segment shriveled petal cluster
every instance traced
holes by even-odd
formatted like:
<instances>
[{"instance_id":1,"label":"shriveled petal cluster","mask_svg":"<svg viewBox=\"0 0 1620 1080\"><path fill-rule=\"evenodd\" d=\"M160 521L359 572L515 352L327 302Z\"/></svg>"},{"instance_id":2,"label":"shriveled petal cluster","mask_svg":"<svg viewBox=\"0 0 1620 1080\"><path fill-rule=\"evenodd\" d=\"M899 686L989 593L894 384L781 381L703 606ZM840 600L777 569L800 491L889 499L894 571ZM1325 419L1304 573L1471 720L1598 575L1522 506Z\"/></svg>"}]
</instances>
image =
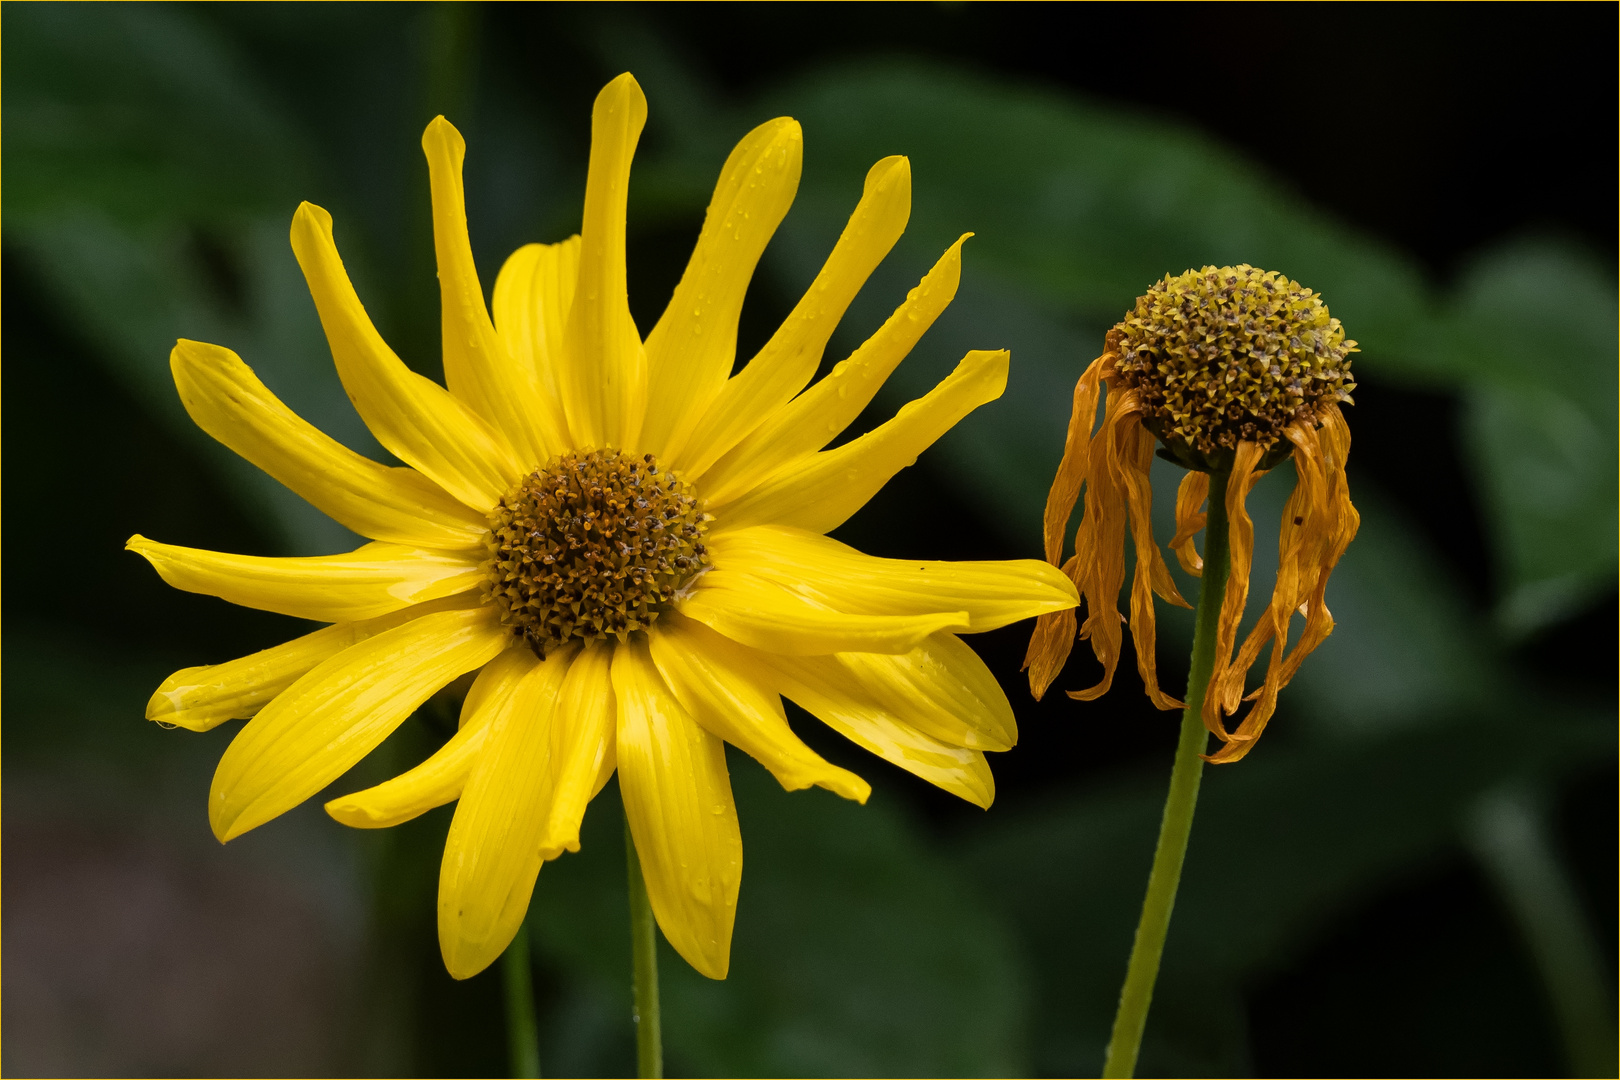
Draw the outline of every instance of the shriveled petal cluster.
<instances>
[{"instance_id":1,"label":"shriveled petal cluster","mask_svg":"<svg viewBox=\"0 0 1620 1080\"><path fill-rule=\"evenodd\" d=\"M326 804L335 819L360 829L390 826L456 800L440 875L438 924L446 968L461 979L489 965L517 933L543 862L577 848L585 807L615 773L655 914L670 943L704 975L725 976L743 855L723 743L753 755L789 790L817 785L862 802L870 785L817 755L787 725L785 697L868 750L973 803L988 807L995 790L985 756L1017 741L1011 708L989 671L958 636L1072 608L1078 595L1067 577L1042 561L954 563L873 559L825 537L966 413L1002 393L1008 354L972 351L935 389L871 432L827 451L956 293L962 241L952 245L884 325L818 384L809 386L838 320L904 229L910 210L910 164L894 156L873 166L851 220L810 288L767 344L733 375L739 314L755 265L797 190L803 137L792 119L773 120L748 134L726 160L692 258L663 316L644 338L629 316L625 265L626 187L647 104L628 74L597 97L581 234L553 245L529 244L507 259L487 306L467 239L460 134L441 117L425 133L442 310L445 386L410 371L375 330L339 258L331 216L306 202L293 217L292 240L347 393L380 444L405 464L392 468L354 454L293 414L227 349L181 340L170 361L184 406L202 428L372 543L348 554L286 560L223 554L130 540L173 586L332 624L246 658L175 672L151 698L150 719L198 731L250 717L223 755L210 792L210 822L223 841L263 824L333 783L444 685L475 671L456 734L417 768Z\"/></svg>"},{"instance_id":2,"label":"shriveled petal cluster","mask_svg":"<svg viewBox=\"0 0 1620 1080\"><path fill-rule=\"evenodd\" d=\"M1075 583L1084 603L1083 623L1072 609L1039 616L1025 660L1033 696L1040 698L1065 665L1076 638L1089 641L1104 671L1098 684L1069 696L1088 701L1108 691L1123 645L1117 597L1123 582L1125 533L1130 532L1136 563L1128 619L1144 690L1161 710L1183 707L1157 685L1153 596L1186 607L1152 534L1149 471L1157 439L1167 456L1190 468L1177 493L1175 534L1168 545L1188 574L1203 571L1193 539L1206 525L1211 473L1227 479L1224 496L1231 562L1219 621L1215 668L1201 714L1206 725L1225 745L1208 761L1236 761L1249 751L1274 712L1278 692L1334 627L1324 599L1328 577L1357 530L1359 517L1351 504L1344 469L1351 438L1338 403L1349 400L1348 353L1354 346L1315 294L1277 275L1242 266L1189 272L1160 282L1106 338L1105 352L1086 369L1076 386L1064 454L1047 500L1044 521L1045 555ZM1291 452L1298 478L1281 522L1279 574L1269 605L1233 656L1248 594L1255 535L1245 502L1257 478ZM1262 686L1245 696L1246 675L1269 643L1271 654ZM1084 508L1071 557L1063 561L1066 524L1084 491ZM1304 631L1291 649L1286 644L1294 613L1305 616ZM1255 703L1235 729L1226 724L1246 699Z\"/></svg>"}]
</instances>

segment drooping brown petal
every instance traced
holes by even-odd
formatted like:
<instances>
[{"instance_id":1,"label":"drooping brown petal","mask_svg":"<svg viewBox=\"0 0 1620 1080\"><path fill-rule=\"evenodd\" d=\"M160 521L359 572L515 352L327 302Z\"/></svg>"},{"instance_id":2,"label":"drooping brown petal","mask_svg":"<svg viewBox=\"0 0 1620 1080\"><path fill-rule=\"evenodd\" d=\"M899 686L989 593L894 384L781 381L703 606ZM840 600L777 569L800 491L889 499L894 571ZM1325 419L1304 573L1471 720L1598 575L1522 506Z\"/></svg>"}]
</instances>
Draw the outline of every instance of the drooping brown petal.
<instances>
[{"instance_id":1,"label":"drooping brown petal","mask_svg":"<svg viewBox=\"0 0 1620 1080\"><path fill-rule=\"evenodd\" d=\"M1231 691L1268 641L1273 649L1263 684L1248 698L1255 703L1221 750L1205 759L1217 764L1239 760L1249 752L1274 713L1278 693L1296 674L1304 659L1331 634L1334 624L1325 602L1325 588L1332 570L1359 527L1359 516L1350 502L1344 468L1349 446L1349 431L1336 405L1325 411L1319 429L1294 424L1285 432L1295 446L1294 459L1299 479L1287 505L1279 534L1279 573L1271 604L1245 644L1225 683L1227 712L1235 711L1237 701ZM1285 651L1288 624L1296 609L1306 617L1304 631L1292 650Z\"/></svg>"},{"instance_id":2,"label":"drooping brown petal","mask_svg":"<svg viewBox=\"0 0 1620 1080\"><path fill-rule=\"evenodd\" d=\"M1263 452L1257 443L1239 441L1225 494L1230 558L1230 568L1218 624L1215 662L1202 710L1205 726L1224 741L1230 737L1224 726L1223 714L1233 712L1242 693L1243 671L1234 672L1231 663L1236 634L1246 604L1253 551L1253 523L1245 508L1247 495L1261 474L1255 470Z\"/></svg>"},{"instance_id":3,"label":"drooping brown petal","mask_svg":"<svg viewBox=\"0 0 1620 1080\"><path fill-rule=\"evenodd\" d=\"M1032 694L1038 702L1066 662L1076 639L1078 621L1074 608L1038 616L1023 666L1029 671L1029 681ZM1072 556L1063 567L1064 572L1079 586L1078 559Z\"/></svg>"},{"instance_id":4,"label":"drooping brown petal","mask_svg":"<svg viewBox=\"0 0 1620 1080\"><path fill-rule=\"evenodd\" d=\"M1157 708L1168 710L1183 708L1182 702L1162 692L1158 685L1156 670L1156 620L1153 601L1154 593L1179 606L1190 607L1175 586L1153 537L1151 516L1152 498L1149 471L1153 457L1154 437L1140 424L1139 417L1132 417L1136 422L1123 424L1116 429L1123 446L1118 459L1120 485L1125 494L1136 560L1130 604L1130 622L1138 669L1146 692Z\"/></svg>"},{"instance_id":5,"label":"drooping brown petal","mask_svg":"<svg viewBox=\"0 0 1620 1080\"><path fill-rule=\"evenodd\" d=\"M1135 391L1113 385L1107 395L1103 424L1092 443L1084 512L1075 540L1079 574L1077 584L1087 609L1079 637L1090 641L1094 654L1104 668L1102 679L1090 689L1068 692L1075 700L1092 700L1107 692L1111 684L1122 646L1122 618L1118 609L1118 595L1124 579L1124 540L1127 516L1126 497L1121 484L1122 469L1120 462L1125 450L1124 430L1139 427L1139 400Z\"/></svg>"},{"instance_id":6,"label":"drooping brown petal","mask_svg":"<svg viewBox=\"0 0 1620 1080\"><path fill-rule=\"evenodd\" d=\"M1182 568L1191 575L1201 577L1203 562L1193 542L1195 535L1205 527L1208 518L1201 508L1208 497L1209 479L1208 473L1189 471L1184 476L1178 488L1176 507L1176 533L1168 545L1175 554Z\"/></svg>"},{"instance_id":7,"label":"drooping brown petal","mask_svg":"<svg viewBox=\"0 0 1620 1080\"><path fill-rule=\"evenodd\" d=\"M1083 481L1087 478L1091 444L1102 375L1113 367L1118 358L1110 349L1093 361L1076 384L1063 457L1049 492L1043 519L1045 555L1048 562L1059 566L1067 523L1077 502Z\"/></svg>"}]
</instances>

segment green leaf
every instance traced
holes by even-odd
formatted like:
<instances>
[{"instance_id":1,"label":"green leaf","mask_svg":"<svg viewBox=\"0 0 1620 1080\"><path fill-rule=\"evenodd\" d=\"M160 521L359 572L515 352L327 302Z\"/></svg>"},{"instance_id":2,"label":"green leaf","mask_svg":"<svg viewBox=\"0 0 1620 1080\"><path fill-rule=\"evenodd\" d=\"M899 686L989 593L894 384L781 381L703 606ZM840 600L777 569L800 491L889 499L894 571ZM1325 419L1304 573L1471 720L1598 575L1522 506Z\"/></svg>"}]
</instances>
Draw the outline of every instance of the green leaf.
<instances>
[{"instance_id":1,"label":"green leaf","mask_svg":"<svg viewBox=\"0 0 1620 1080\"><path fill-rule=\"evenodd\" d=\"M1582 252L1556 243L1528 242L1497 250L1479 261L1462 283L1454 324L1458 347L1468 350L1466 434L1473 466L1496 527L1493 539L1500 578L1498 620L1510 634L1525 635L1574 613L1614 582L1618 516L1615 448L1617 437L1617 312L1613 275Z\"/></svg>"}]
</instances>

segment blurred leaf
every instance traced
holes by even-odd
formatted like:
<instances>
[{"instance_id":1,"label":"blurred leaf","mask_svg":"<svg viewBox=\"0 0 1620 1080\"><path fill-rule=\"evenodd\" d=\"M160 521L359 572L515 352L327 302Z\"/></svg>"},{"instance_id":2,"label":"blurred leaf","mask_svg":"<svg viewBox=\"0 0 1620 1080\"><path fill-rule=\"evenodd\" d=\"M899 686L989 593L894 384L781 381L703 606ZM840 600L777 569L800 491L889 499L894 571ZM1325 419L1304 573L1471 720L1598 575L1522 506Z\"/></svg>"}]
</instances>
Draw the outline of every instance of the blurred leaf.
<instances>
[{"instance_id":1,"label":"blurred leaf","mask_svg":"<svg viewBox=\"0 0 1620 1080\"><path fill-rule=\"evenodd\" d=\"M1398 875L1412 873L1454 842L1458 818L1479 794L1507 777L1553 772L1613 746L1612 726L1598 716L1553 717L1526 739L1521 726L1475 719L1365 740L1353 750L1268 747L1237 768L1208 770L1139 1071L1148 1075L1247 1075L1240 1013L1233 1007L1245 985L1282 966L1318 932ZM1148 871L1168 770L1165 774L988 818L962 858L975 880L1020 927L1035 968L1035 1072L1047 1075L1093 1075L1100 1066ZM1516 740L1517 754L1502 755L1501 740Z\"/></svg>"},{"instance_id":2,"label":"blurred leaf","mask_svg":"<svg viewBox=\"0 0 1620 1080\"><path fill-rule=\"evenodd\" d=\"M706 981L666 948L660 953L666 1042L674 1066L691 1075L1018 1075L1027 1073L1022 1025L1027 1002L1017 948L1004 926L966 891L949 864L930 853L928 843L878 797L864 808L819 791L786 794L753 762L733 752L733 781L747 846L730 976L723 982ZM622 827L616 789L610 786L590 809L581 852L547 866L538 883L531 918L539 949L600 986L599 998L620 997L627 1016L629 956L625 917ZM589 1054L560 1046L556 1051L574 1064Z\"/></svg>"},{"instance_id":3,"label":"blurred leaf","mask_svg":"<svg viewBox=\"0 0 1620 1080\"><path fill-rule=\"evenodd\" d=\"M40 215L53 216L64 207L95 207L130 225L183 215L211 220L234 219L246 211L270 208L304 171L305 151L286 122L243 75L248 65L200 22L162 4L98 9L93 19L74 6L44 4L7 12L5 49L7 171L5 197L8 225Z\"/></svg>"},{"instance_id":4,"label":"blurred leaf","mask_svg":"<svg viewBox=\"0 0 1620 1080\"><path fill-rule=\"evenodd\" d=\"M1466 365L1470 458L1496 525L1495 546L1502 582L1498 619L1509 633L1524 635L1574 613L1614 578L1617 516L1615 447L1617 438L1616 327L1618 318L1612 274L1583 253L1554 243L1528 242L1495 251L1479 261L1463 281L1452 327L1459 366Z\"/></svg>"}]
</instances>

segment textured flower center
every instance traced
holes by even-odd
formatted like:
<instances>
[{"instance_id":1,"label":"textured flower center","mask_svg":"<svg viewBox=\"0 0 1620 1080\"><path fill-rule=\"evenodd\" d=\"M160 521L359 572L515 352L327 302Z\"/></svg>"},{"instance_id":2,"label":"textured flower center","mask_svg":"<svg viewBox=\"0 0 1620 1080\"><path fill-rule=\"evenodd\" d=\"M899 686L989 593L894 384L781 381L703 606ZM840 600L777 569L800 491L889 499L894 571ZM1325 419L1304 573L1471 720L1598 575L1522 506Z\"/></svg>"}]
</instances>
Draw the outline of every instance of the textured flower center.
<instances>
[{"instance_id":1,"label":"textured flower center","mask_svg":"<svg viewBox=\"0 0 1620 1080\"><path fill-rule=\"evenodd\" d=\"M1298 420L1314 422L1319 407L1339 401L1351 402L1350 356L1356 346L1314 292L1281 275L1242 264L1236 267L1207 267L1163 279L1137 300L1135 307L1110 335L1125 384L1140 390L1144 422L1176 459L1192 468L1210 469L1229 459L1239 440L1254 442L1276 454L1286 453L1290 444L1277 445L1286 426Z\"/></svg>"},{"instance_id":2,"label":"textured flower center","mask_svg":"<svg viewBox=\"0 0 1620 1080\"><path fill-rule=\"evenodd\" d=\"M489 590L505 621L541 656L572 639L620 638L648 627L709 562L703 539L709 518L681 480L660 468L652 454L634 457L609 449L582 454L566 453L522 479L491 514Z\"/></svg>"}]
</instances>

